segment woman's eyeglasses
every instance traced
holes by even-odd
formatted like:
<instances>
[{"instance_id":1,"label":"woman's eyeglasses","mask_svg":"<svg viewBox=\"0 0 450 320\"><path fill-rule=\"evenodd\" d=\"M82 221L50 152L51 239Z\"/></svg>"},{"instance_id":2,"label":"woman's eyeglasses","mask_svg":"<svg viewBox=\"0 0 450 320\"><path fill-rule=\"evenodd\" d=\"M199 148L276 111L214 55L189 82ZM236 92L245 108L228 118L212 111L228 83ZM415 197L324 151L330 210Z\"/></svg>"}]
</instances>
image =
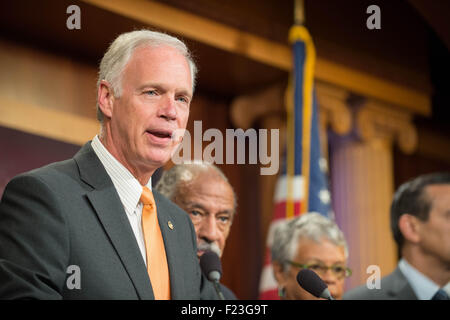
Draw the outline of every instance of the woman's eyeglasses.
<instances>
[{"instance_id":1,"label":"woman's eyeglasses","mask_svg":"<svg viewBox=\"0 0 450 320\"><path fill-rule=\"evenodd\" d=\"M337 265L327 266L325 264L319 263L302 264L287 260L286 262L296 267L304 269L308 269L312 270L318 274L321 275L325 275L328 270L332 270L331 271L338 279L351 276L352 272L350 268L341 265Z\"/></svg>"}]
</instances>

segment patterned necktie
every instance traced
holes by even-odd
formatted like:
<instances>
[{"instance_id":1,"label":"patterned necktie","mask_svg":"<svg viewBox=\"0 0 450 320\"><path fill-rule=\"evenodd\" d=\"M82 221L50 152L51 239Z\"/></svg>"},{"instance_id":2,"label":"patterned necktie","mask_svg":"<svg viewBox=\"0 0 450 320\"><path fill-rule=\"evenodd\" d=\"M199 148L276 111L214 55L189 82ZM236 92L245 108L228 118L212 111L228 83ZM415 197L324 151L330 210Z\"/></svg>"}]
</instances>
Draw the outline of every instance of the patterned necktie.
<instances>
[{"instance_id":1,"label":"patterned necktie","mask_svg":"<svg viewBox=\"0 0 450 320\"><path fill-rule=\"evenodd\" d=\"M142 217L142 226L146 250L147 268L154 294L156 300L170 300L170 281L165 249L161 231L158 221L156 206L153 195L151 190L144 186L140 200L143 204Z\"/></svg>"},{"instance_id":2,"label":"patterned necktie","mask_svg":"<svg viewBox=\"0 0 450 320\"><path fill-rule=\"evenodd\" d=\"M432 298L431 300L450 300L448 295L447 294L443 289L439 289L436 293Z\"/></svg>"}]
</instances>

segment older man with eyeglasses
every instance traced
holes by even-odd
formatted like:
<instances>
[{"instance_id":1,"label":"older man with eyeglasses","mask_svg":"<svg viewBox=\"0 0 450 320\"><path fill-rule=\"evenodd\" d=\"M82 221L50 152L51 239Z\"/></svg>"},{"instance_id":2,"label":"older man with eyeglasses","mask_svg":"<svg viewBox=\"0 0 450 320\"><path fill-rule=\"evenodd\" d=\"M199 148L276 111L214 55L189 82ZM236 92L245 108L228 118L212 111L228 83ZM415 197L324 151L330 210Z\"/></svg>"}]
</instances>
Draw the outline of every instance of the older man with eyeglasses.
<instances>
[{"instance_id":1,"label":"older man with eyeglasses","mask_svg":"<svg viewBox=\"0 0 450 320\"><path fill-rule=\"evenodd\" d=\"M351 270L347 267L348 249L343 233L333 221L317 213L308 213L301 216L279 223L274 230L271 252L274 275L277 282L280 299L293 300L312 300L316 298L299 286L296 279L297 273L302 269L310 269L317 273L323 281L327 284L331 294L336 299L341 299L344 292L344 279L351 275Z\"/></svg>"},{"instance_id":2,"label":"older man with eyeglasses","mask_svg":"<svg viewBox=\"0 0 450 320\"><path fill-rule=\"evenodd\" d=\"M225 248L226 243L236 211L237 203L236 196L231 185L222 171L216 166L210 163L199 161L193 161L173 166L170 170L164 171L155 189L172 201L189 214L195 229L197 240L197 255L199 258L207 251L212 251L221 257ZM226 300L236 300L237 298L231 290L221 284L221 288Z\"/></svg>"}]
</instances>

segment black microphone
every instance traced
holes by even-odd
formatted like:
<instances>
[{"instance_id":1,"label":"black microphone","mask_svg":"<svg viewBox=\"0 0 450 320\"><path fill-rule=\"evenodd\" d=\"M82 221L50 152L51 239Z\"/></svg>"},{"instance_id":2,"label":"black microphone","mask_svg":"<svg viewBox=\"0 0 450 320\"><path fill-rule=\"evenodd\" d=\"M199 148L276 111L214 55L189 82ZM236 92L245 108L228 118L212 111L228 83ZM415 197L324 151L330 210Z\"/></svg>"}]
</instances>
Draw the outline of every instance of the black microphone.
<instances>
[{"instance_id":1,"label":"black microphone","mask_svg":"<svg viewBox=\"0 0 450 320\"><path fill-rule=\"evenodd\" d=\"M329 300L335 300L331 295L327 285L324 282L315 272L309 269L303 269L298 272L296 279L300 286L308 292L314 296L318 298L323 298Z\"/></svg>"},{"instance_id":2,"label":"black microphone","mask_svg":"<svg viewBox=\"0 0 450 320\"><path fill-rule=\"evenodd\" d=\"M222 268L219 256L215 252L211 251L205 251L200 258L200 264L202 271L206 276L214 285L216 291L218 295L221 300L225 300L225 298L219 287L219 281L221 277L222 273Z\"/></svg>"}]
</instances>

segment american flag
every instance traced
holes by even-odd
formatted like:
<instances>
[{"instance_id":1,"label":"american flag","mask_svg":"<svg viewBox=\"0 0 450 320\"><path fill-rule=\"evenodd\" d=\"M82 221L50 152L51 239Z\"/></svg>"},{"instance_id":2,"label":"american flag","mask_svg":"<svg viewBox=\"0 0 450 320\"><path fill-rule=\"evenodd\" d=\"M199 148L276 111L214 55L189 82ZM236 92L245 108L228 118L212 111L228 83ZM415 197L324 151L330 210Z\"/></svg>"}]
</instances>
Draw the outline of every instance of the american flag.
<instances>
[{"instance_id":1,"label":"american flag","mask_svg":"<svg viewBox=\"0 0 450 320\"><path fill-rule=\"evenodd\" d=\"M274 199L274 215L268 233L264 264L260 281L260 299L270 300L278 299L278 291L271 264L270 249L272 242L272 231L278 222L312 211L320 213L331 218L333 215L331 209L331 199L327 180L327 162L321 155L319 136L317 103L315 98L313 84L313 76L315 57L315 50L310 35L305 27L295 24L291 29L289 37L293 47L293 57L294 67L286 94L287 114L287 146L281 173L276 185Z\"/></svg>"}]
</instances>

